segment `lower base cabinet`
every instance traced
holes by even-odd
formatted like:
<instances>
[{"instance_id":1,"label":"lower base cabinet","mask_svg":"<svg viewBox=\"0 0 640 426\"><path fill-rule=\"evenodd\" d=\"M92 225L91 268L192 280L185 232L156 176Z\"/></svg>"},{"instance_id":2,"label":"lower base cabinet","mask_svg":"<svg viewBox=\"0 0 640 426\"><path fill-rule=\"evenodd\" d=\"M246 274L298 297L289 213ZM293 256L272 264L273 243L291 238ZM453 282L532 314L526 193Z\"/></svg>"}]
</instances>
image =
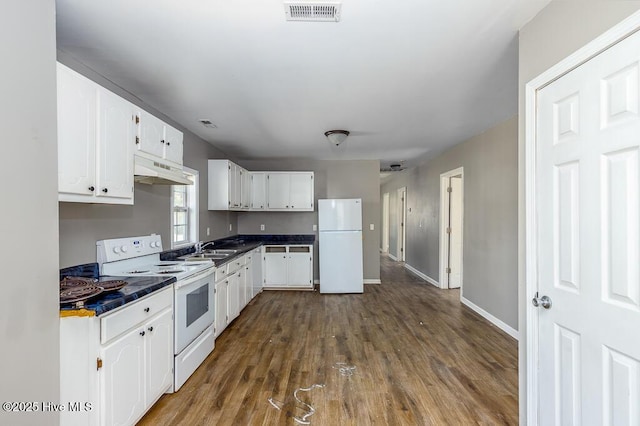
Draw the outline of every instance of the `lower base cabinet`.
<instances>
[{"instance_id":1,"label":"lower base cabinet","mask_svg":"<svg viewBox=\"0 0 640 426\"><path fill-rule=\"evenodd\" d=\"M173 285L101 317L61 317L61 357L60 361L61 377L61 401L91 403L91 410L72 411L68 410L61 412L60 425L134 425L163 393L170 392L173 385Z\"/></svg>"},{"instance_id":2,"label":"lower base cabinet","mask_svg":"<svg viewBox=\"0 0 640 426\"><path fill-rule=\"evenodd\" d=\"M270 246L264 246L263 265L264 287L281 288L313 289L313 246L309 245L278 245Z\"/></svg>"}]
</instances>

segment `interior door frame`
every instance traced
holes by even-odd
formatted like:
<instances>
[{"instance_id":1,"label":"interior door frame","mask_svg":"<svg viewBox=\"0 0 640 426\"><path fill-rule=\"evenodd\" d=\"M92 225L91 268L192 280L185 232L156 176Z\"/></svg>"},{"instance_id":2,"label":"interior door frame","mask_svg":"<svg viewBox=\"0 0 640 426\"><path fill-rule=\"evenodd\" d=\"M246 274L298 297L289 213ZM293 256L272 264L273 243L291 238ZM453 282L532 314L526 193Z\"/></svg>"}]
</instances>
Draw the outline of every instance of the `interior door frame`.
<instances>
[{"instance_id":1,"label":"interior door frame","mask_svg":"<svg viewBox=\"0 0 640 426\"><path fill-rule=\"evenodd\" d=\"M404 262L406 259L406 222L407 200L407 191L406 187L397 188L397 204L398 216L397 225L398 233L396 255L398 262Z\"/></svg>"},{"instance_id":2,"label":"interior door frame","mask_svg":"<svg viewBox=\"0 0 640 426\"><path fill-rule=\"evenodd\" d=\"M389 237L390 231L389 227L390 223L389 224L390 192L384 192L382 200L383 211L382 218L382 236L381 241L382 245L381 249L382 253L388 254L389 250Z\"/></svg>"},{"instance_id":3,"label":"interior door frame","mask_svg":"<svg viewBox=\"0 0 640 426\"><path fill-rule=\"evenodd\" d=\"M520 383L526 380L526 424L537 425L539 421L539 406L538 401L539 383L537 375L537 367L539 362L538 349L538 334L539 330L538 311L530 302L538 290L538 279L537 270L538 258L537 223L535 214L537 206L536 189L535 157L537 140L536 129L537 91L561 77L640 29L640 11L633 14L541 74L525 85L525 210L525 298L524 302L526 339L525 340L526 368L519 371Z\"/></svg>"},{"instance_id":4,"label":"interior door frame","mask_svg":"<svg viewBox=\"0 0 640 426\"><path fill-rule=\"evenodd\" d=\"M461 204L461 208L463 209L461 223L464 230L464 167L460 167L444 173L440 174L440 230L439 271L439 285L441 289L449 289L448 284L446 268L448 267L449 251L449 239L447 234L448 220L450 212L449 198L447 190L449 186L449 178L456 176L461 176L462 197ZM464 273L464 269L462 267L461 275L460 298L462 299L463 295ZM463 252L464 242L464 233L462 230L462 245L461 250ZM461 254L461 265L463 265L463 253Z\"/></svg>"}]
</instances>

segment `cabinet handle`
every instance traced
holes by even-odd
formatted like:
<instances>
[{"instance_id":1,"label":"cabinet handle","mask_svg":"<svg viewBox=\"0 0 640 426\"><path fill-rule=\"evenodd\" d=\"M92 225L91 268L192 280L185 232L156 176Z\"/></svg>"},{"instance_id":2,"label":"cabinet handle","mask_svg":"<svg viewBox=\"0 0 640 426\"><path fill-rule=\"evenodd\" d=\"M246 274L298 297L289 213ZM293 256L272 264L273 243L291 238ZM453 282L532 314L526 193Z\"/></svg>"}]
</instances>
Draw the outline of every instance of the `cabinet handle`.
<instances>
[{"instance_id":1,"label":"cabinet handle","mask_svg":"<svg viewBox=\"0 0 640 426\"><path fill-rule=\"evenodd\" d=\"M154 326L150 326L149 328L148 326L148 331L151 332L152 332L154 328L152 327Z\"/></svg>"},{"instance_id":2,"label":"cabinet handle","mask_svg":"<svg viewBox=\"0 0 640 426\"><path fill-rule=\"evenodd\" d=\"M141 337L142 336L146 336L144 335L146 334L144 330L139 333Z\"/></svg>"},{"instance_id":3,"label":"cabinet handle","mask_svg":"<svg viewBox=\"0 0 640 426\"><path fill-rule=\"evenodd\" d=\"M89 186L88 189L89 191L93 192L95 189L95 187L93 186Z\"/></svg>"},{"instance_id":4,"label":"cabinet handle","mask_svg":"<svg viewBox=\"0 0 640 426\"><path fill-rule=\"evenodd\" d=\"M168 146L170 146L170 142L167 141L166 144Z\"/></svg>"},{"instance_id":5,"label":"cabinet handle","mask_svg":"<svg viewBox=\"0 0 640 426\"><path fill-rule=\"evenodd\" d=\"M165 144L165 140L161 140L161 143L164 144Z\"/></svg>"},{"instance_id":6,"label":"cabinet handle","mask_svg":"<svg viewBox=\"0 0 640 426\"><path fill-rule=\"evenodd\" d=\"M108 188L103 188L102 191L103 193L107 193L108 192Z\"/></svg>"},{"instance_id":7,"label":"cabinet handle","mask_svg":"<svg viewBox=\"0 0 640 426\"><path fill-rule=\"evenodd\" d=\"M144 312L148 313L150 310L149 306L148 308L147 306L145 309L144 307Z\"/></svg>"}]
</instances>

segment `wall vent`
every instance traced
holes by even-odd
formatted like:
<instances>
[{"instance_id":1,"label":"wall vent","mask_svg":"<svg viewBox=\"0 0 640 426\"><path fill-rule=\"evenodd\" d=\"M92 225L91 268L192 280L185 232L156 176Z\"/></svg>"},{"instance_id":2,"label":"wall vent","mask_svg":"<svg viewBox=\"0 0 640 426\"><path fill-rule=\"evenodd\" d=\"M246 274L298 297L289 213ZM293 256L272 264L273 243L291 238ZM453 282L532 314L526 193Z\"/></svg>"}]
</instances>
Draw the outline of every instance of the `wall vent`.
<instances>
[{"instance_id":1,"label":"wall vent","mask_svg":"<svg viewBox=\"0 0 640 426\"><path fill-rule=\"evenodd\" d=\"M286 2L284 5L286 17L286 20L291 21L305 21L328 22L338 22L340 19L341 3L329 2Z\"/></svg>"}]
</instances>

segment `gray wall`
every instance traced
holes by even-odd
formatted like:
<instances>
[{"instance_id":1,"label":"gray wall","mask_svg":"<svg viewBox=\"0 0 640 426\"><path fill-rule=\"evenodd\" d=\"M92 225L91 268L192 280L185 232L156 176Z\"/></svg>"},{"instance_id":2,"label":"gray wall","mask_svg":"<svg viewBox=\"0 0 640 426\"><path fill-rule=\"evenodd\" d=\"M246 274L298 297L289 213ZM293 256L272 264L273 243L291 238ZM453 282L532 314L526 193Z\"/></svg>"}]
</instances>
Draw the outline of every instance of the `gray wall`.
<instances>
[{"instance_id":1,"label":"gray wall","mask_svg":"<svg viewBox=\"0 0 640 426\"><path fill-rule=\"evenodd\" d=\"M96 261L95 241L103 239L158 233L162 236L164 247L170 248L170 186L160 185L148 185L135 183L134 192L134 205L130 206L72 203L59 203L60 249L60 267L69 266ZM183 128L169 118L163 115L137 98L71 58L64 52L58 51L58 60L110 90L160 118L184 132L184 165L199 171L200 196L199 201L199 236L201 240L210 240L237 233L237 214L233 212L211 212L207 210L207 158L228 158L224 153ZM210 228L211 234L207 238L206 227ZM229 224L233 225L233 230L229 232Z\"/></svg>"},{"instance_id":2,"label":"gray wall","mask_svg":"<svg viewBox=\"0 0 640 426\"><path fill-rule=\"evenodd\" d=\"M520 30L519 51L519 183L518 216L519 220L518 232L519 236L518 255L519 308L520 339L519 352L520 385L520 408L521 424L526 424L526 379L523 375L526 370L526 352L525 307L527 302L525 288L525 238L524 133L525 129L524 122L524 91L526 83L569 55L640 8L640 1L553 1L525 26Z\"/></svg>"},{"instance_id":3,"label":"gray wall","mask_svg":"<svg viewBox=\"0 0 640 426\"><path fill-rule=\"evenodd\" d=\"M282 159L270 161L248 160L239 163L251 171L268 171L272 170L293 171L314 171L315 185L314 189L316 204L318 199L327 198L363 198L364 279L379 280L380 276L379 252L380 240L379 230L380 225L379 162L370 160L352 161ZM317 209L313 212L288 213L270 212L248 212L238 213L238 228L240 233L255 234L314 234L313 225L317 223ZM314 278L319 279L317 248L316 242L314 261ZM265 224L265 231L260 231L260 224ZM369 229L369 224L374 224L374 232Z\"/></svg>"},{"instance_id":4,"label":"gray wall","mask_svg":"<svg viewBox=\"0 0 640 426\"><path fill-rule=\"evenodd\" d=\"M0 17L0 56L3 60L0 84L0 125L5 153L1 170L4 205L0 227L3 243L0 247L3 269L0 304L0 401L46 401L59 402L59 316L58 293L57 162L56 122L55 43L55 2L48 0L9 0L3 2ZM8 413L0 410L0 424L23 425L57 424L59 416L54 413Z\"/></svg>"},{"instance_id":5,"label":"gray wall","mask_svg":"<svg viewBox=\"0 0 640 426\"><path fill-rule=\"evenodd\" d=\"M482 134L452 148L421 166L394 174L392 178L381 186L380 199L385 192L390 192L390 245L390 253L396 256L397 214L397 188L407 187L406 263L439 282L440 174L460 167L464 167L463 296L516 330L518 326L517 295L517 117L513 117Z\"/></svg>"}]
</instances>

